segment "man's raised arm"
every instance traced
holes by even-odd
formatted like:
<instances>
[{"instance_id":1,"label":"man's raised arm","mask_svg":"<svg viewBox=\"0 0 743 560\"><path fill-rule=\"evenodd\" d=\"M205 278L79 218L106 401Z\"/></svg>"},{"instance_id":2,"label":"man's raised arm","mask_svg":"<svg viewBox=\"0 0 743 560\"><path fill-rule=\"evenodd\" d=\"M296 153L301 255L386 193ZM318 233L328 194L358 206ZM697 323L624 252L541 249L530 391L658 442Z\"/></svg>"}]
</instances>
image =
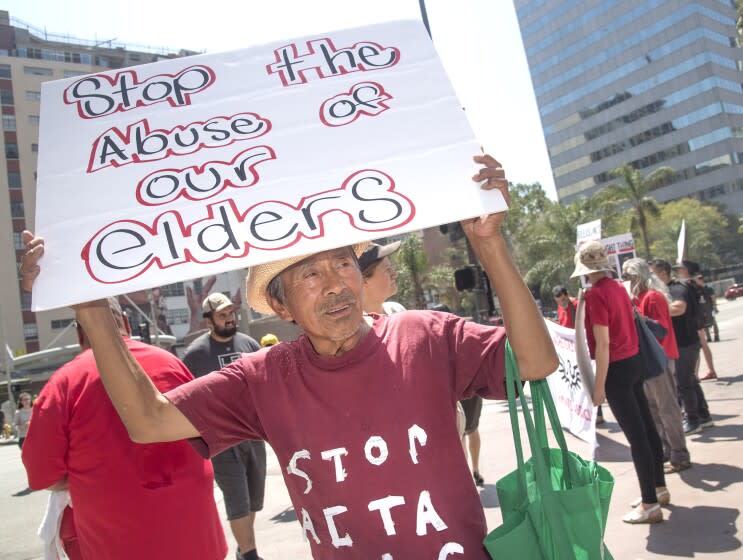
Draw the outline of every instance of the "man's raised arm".
<instances>
[{"instance_id":1,"label":"man's raised arm","mask_svg":"<svg viewBox=\"0 0 743 560\"><path fill-rule=\"evenodd\" d=\"M77 320L85 332L94 354L101 379L108 394L132 440L139 443L173 441L199 436L198 431L182 413L160 393L127 348L109 305L104 299L75 306ZM20 269L23 278L22 285L25 290L30 290L39 271L39 261L44 251L44 239L27 232L23 232L26 251L22 258Z\"/></svg>"},{"instance_id":2,"label":"man's raised arm","mask_svg":"<svg viewBox=\"0 0 743 560\"><path fill-rule=\"evenodd\" d=\"M512 261L501 231L501 225L505 217L505 211L487 216L463 221L462 226L499 299L508 338L515 353L523 379L542 379L557 369L558 365L557 355L543 319L530 292ZM507 203L509 202L508 183L503 169L495 159L488 155L474 156L475 162L484 165L472 179L478 182L484 181L482 188L488 190L497 189L502 192Z\"/></svg>"}]
</instances>

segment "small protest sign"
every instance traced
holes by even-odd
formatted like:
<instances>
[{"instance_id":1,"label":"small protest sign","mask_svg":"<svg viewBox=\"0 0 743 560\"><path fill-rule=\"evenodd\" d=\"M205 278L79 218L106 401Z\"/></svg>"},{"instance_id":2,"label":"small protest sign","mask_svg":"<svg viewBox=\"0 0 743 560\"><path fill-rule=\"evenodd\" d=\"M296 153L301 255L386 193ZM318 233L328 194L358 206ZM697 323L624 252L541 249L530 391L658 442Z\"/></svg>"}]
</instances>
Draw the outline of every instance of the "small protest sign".
<instances>
[{"instance_id":1,"label":"small protest sign","mask_svg":"<svg viewBox=\"0 0 743 560\"><path fill-rule=\"evenodd\" d=\"M46 238L46 251L34 292L33 310L41 310L175 282L495 212L506 208L498 191L483 191L470 179L477 167L471 159L480 148L421 22L403 21L352 29L221 54L200 55L43 84L37 190L36 233Z\"/></svg>"}]
</instances>

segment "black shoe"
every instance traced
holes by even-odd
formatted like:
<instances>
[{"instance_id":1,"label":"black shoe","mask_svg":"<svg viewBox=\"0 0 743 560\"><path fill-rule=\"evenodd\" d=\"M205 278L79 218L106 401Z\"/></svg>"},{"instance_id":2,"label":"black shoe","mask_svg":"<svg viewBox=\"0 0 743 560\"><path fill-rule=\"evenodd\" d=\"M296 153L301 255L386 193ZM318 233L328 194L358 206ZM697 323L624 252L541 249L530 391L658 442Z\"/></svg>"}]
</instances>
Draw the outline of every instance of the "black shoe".
<instances>
[{"instance_id":1,"label":"black shoe","mask_svg":"<svg viewBox=\"0 0 743 560\"><path fill-rule=\"evenodd\" d=\"M720 342L720 338L719 337L715 337L714 340L714 342Z\"/></svg>"},{"instance_id":2,"label":"black shoe","mask_svg":"<svg viewBox=\"0 0 743 560\"><path fill-rule=\"evenodd\" d=\"M702 419L700 419L699 424L700 428L706 428L714 426L714 422L710 416L707 417Z\"/></svg>"},{"instance_id":3,"label":"black shoe","mask_svg":"<svg viewBox=\"0 0 743 560\"><path fill-rule=\"evenodd\" d=\"M473 471L473 478L475 482L476 485L481 487L484 486L484 479L480 474L478 471Z\"/></svg>"},{"instance_id":4,"label":"black shoe","mask_svg":"<svg viewBox=\"0 0 743 560\"><path fill-rule=\"evenodd\" d=\"M702 428L698 423L694 422L684 421L683 426L684 431L685 435L692 435L700 432Z\"/></svg>"}]
</instances>

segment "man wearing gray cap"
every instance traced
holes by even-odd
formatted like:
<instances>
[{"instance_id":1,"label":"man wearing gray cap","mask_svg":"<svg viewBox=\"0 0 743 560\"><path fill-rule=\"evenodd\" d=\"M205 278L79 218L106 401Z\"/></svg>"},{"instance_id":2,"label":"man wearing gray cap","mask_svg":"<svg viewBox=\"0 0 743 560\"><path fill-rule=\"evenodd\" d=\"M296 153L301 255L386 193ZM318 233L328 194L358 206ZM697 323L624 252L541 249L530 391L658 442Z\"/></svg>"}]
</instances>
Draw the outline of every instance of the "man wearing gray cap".
<instances>
[{"instance_id":1,"label":"man wearing gray cap","mask_svg":"<svg viewBox=\"0 0 743 560\"><path fill-rule=\"evenodd\" d=\"M273 445L302 530L315 558L445 558L454 556L476 560L488 560L482 544L487 529L481 504L463 453L455 419L455 401L475 395L504 399L506 340L510 341L524 379L542 379L558 367L558 359L543 320L530 293L511 260L501 228L505 212L462 221L462 226L499 296L506 328L480 325L447 313L412 311L387 316L363 314L363 278L357 261L367 242L251 267L248 282L248 300L253 308L296 323L304 333L295 341L278 344L241 358L225 368L191 382L186 390L161 394L149 382L110 328L110 312L97 301L76 306L78 321L96 328L92 344L110 395L133 439L144 442L189 438L196 451L209 456L247 438L261 437ZM508 202L508 183L501 165L489 155L477 155L474 160L480 167L472 178L484 190L499 189ZM43 238L29 241L21 269L27 286L38 272L38 259L43 252Z\"/></svg>"},{"instance_id":2,"label":"man wearing gray cap","mask_svg":"<svg viewBox=\"0 0 743 560\"><path fill-rule=\"evenodd\" d=\"M254 528L255 514L263 508L266 471L265 441L248 439L212 457L215 479L223 494L226 511L232 532L238 544L237 560L254 560L258 559ZM183 361L195 377L201 377L213 371L219 370L240 358L242 354L254 352L261 347L254 339L237 331L237 318L233 303L224 293L214 292L204 299L202 306L203 316L210 331L193 340L186 350Z\"/></svg>"}]
</instances>

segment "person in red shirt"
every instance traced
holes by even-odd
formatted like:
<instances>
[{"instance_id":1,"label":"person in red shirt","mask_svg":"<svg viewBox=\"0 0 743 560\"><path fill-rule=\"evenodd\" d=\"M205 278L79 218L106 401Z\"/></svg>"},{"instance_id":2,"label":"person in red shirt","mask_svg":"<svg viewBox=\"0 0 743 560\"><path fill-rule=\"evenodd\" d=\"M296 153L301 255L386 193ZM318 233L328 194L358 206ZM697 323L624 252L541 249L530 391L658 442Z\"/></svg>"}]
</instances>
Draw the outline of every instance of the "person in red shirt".
<instances>
[{"instance_id":1,"label":"person in red shirt","mask_svg":"<svg viewBox=\"0 0 743 560\"><path fill-rule=\"evenodd\" d=\"M273 447L303 532L316 559L442 558L456 556L473 560L487 560L483 542L487 530L483 510L462 449L455 419L455 401L478 394L487 398L504 398L505 347L506 335L517 358L523 379L543 379L559 366L557 355L537 305L510 257L501 229L505 212L461 221L462 227L500 298L505 328L480 325L446 313L413 310L388 316L363 314L363 279L357 259L368 244L362 243L252 266L247 277L247 298L253 308L296 323L304 333L296 340L260 350L165 394L152 385L112 329L110 313L100 301L76 305L77 319L91 332L91 344L111 398L134 440L146 442L187 439L202 454L213 454L247 438L263 438ZM500 190L508 203L508 183L501 165L489 155L474 156L478 169L472 178L483 190ZM24 233L27 249L20 268L24 287L32 283L45 242Z\"/></svg>"},{"instance_id":2,"label":"person in red shirt","mask_svg":"<svg viewBox=\"0 0 743 560\"><path fill-rule=\"evenodd\" d=\"M228 550L213 494L213 473L211 463L198 456L185 441L144 445L133 443L104 389L86 333L78 326L78 336L82 352L53 374L42 390L33 410L32 420L22 453L30 487L36 489L69 490L72 508L65 511L60 535L70 557L103 560L129 560L135 558L174 558L196 560L223 560ZM162 391L173 389L194 378L176 357L167 351L130 339L128 324L117 302L109 298L108 306L123 343L154 385Z\"/></svg>"},{"instance_id":3,"label":"person in red shirt","mask_svg":"<svg viewBox=\"0 0 743 560\"><path fill-rule=\"evenodd\" d=\"M632 303L624 287L610 278L612 271L603 245L596 240L582 244L575 256L575 269L571 278L585 276L592 286L585 292L586 311L585 324L588 347L596 366L593 400L595 407L607 399L618 423L629 443L641 491L641 497L636 507L621 519L628 523L655 523L664 520L660 506L669 504L670 496L665 485L662 442L655 427L643 386L642 365Z\"/></svg>"},{"instance_id":4,"label":"person in red shirt","mask_svg":"<svg viewBox=\"0 0 743 560\"><path fill-rule=\"evenodd\" d=\"M553 287L552 294L557 306L558 323L562 326L573 329L575 328L575 319L578 301L577 299L569 296L567 288L562 285Z\"/></svg>"},{"instance_id":5,"label":"person in red shirt","mask_svg":"<svg viewBox=\"0 0 743 560\"><path fill-rule=\"evenodd\" d=\"M679 357L679 353L671 319L669 306L671 297L667 287L650 269L646 261L640 258L632 258L623 263L623 278L630 281L631 292L634 298L634 302L640 314L656 321L666 328L667 334L659 341L669 360L667 370L661 374L645 381L644 387L652 415L664 447L664 457L668 457L669 463L665 468L666 474L678 472L691 467L690 456L686 443L683 427L683 417L679 403L674 371L675 361Z\"/></svg>"}]
</instances>

